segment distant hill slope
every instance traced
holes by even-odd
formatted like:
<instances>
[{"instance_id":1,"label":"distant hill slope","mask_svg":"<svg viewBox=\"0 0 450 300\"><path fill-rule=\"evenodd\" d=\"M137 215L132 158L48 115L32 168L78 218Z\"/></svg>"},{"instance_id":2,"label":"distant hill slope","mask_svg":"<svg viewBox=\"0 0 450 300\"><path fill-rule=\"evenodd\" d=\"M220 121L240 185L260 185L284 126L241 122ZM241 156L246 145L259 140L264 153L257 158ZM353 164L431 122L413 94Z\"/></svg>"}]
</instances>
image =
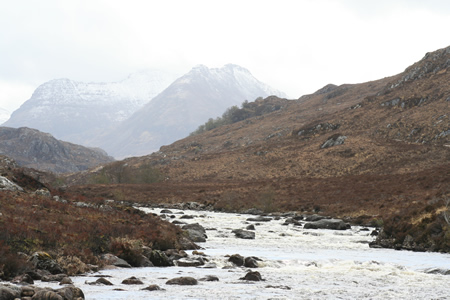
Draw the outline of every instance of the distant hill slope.
<instances>
[{"instance_id":1,"label":"distant hill slope","mask_svg":"<svg viewBox=\"0 0 450 300\"><path fill-rule=\"evenodd\" d=\"M246 100L252 101L259 97L265 97L270 95L285 96L282 92L276 90L259 81L246 69L236 65L229 64L219 69L211 68L201 65L194 68L188 73L178 79L150 102L122 123L113 131L104 137L99 137L97 145L115 157L125 157L149 154L159 149L161 145L166 145L186 136L207 120L221 115L228 107L240 104Z\"/></svg>"},{"instance_id":2,"label":"distant hill slope","mask_svg":"<svg viewBox=\"0 0 450 300\"><path fill-rule=\"evenodd\" d=\"M113 158L108 156L105 152L99 149L92 149L66 142L59 141L49 134L41 132L37 130L28 128L18 128L0 127L0 154L13 158L20 166L58 173L64 173L77 172L85 170L101 164L113 161Z\"/></svg>"},{"instance_id":3,"label":"distant hill slope","mask_svg":"<svg viewBox=\"0 0 450 300\"><path fill-rule=\"evenodd\" d=\"M333 207L334 213L349 211L356 205L374 215L391 209L389 205L367 205L366 201L385 202L401 196L412 201L439 196L449 186L450 178L450 71L448 65L450 49L446 48L429 54L404 72L394 76L361 84L329 85L313 94L303 96L297 100L286 100L271 96L257 105L267 105L271 102L280 108L271 113L251 118L179 140L148 156L127 159L124 163L129 168L150 165L165 176L167 186L156 195L152 194L152 199L178 199L182 201L201 199L205 201L220 202L226 194L235 191L236 204L252 206L259 192L269 185L275 192L278 206L285 209L318 205L324 207ZM199 195L196 191L201 182L211 186L211 195ZM188 190L192 183L192 196L186 191L181 198L174 192L179 184ZM409 183L399 187L395 177L407 179ZM82 177L72 178L74 183L82 183L90 179ZM435 171L436 177L418 175L426 170L428 175ZM224 181L228 187L222 191Z\"/></svg>"},{"instance_id":4,"label":"distant hill slope","mask_svg":"<svg viewBox=\"0 0 450 300\"><path fill-rule=\"evenodd\" d=\"M34 92L31 98L12 114L10 119L2 125L16 128L21 127L35 128L51 134L59 139L83 145L92 146L92 140L96 140L99 134L126 119L168 86L175 80L177 76L160 71L152 71L148 70L132 74L127 78L119 82L107 83L89 83L79 82L68 79L55 79L40 85Z\"/></svg>"}]
</instances>

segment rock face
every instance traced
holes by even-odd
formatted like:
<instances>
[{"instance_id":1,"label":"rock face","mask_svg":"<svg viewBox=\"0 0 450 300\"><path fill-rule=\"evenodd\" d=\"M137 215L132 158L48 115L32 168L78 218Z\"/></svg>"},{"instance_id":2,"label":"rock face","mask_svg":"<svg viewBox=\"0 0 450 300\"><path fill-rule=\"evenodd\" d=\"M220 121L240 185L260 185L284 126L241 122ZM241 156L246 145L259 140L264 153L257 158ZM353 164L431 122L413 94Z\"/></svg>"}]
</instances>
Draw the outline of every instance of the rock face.
<instances>
[{"instance_id":1,"label":"rock face","mask_svg":"<svg viewBox=\"0 0 450 300\"><path fill-rule=\"evenodd\" d=\"M335 135L331 137L327 139L327 140L323 145L322 143L321 149L323 149L327 148L344 144L344 143L347 138L347 136L337 135Z\"/></svg>"},{"instance_id":2,"label":"rock face","mask_svg":"<svg viewBox=\"0 0 450 300\"><path fill-rule=\"evenodd\" d=\"M79 82L68 79L56 79L40 85L34 92L31 98L24 103L18 110L14 111L10 119L3 125L13 127L29 127L50 133L59 139L85 145L91 146L90 141L95 140L102 131L123 121L171 84L177 77L177 75L155 70L147 70L132 74L127 78L119 82L107 83L89 83Z\"/></svg>"},{"instance_id":3,"label":"rock face","mask_svg":"<svg viewBox=\"0 0 450 300\"><path fill-rule=\"evenodd\" d=\"M8 156L14 159L19 165L40 170L58 173L65 173L82 171L100 164L113 161L113 158L108 156L105 152L100 149L93 149L57 140L49 134L41 132L37 130L28 128L18 128L0 127L0 154Z\"/></svg>"},{"instance_id":4,"label":"rock face","mask_svg":"<svg viewBox=\"0 0 450 300\"><path fill-rule=\"evenodd\" d=\"M252 76L248 70L239 66L230 64L218 69L199 65L173 83L165 90L148 103L133 115L118 126L116 130L104 138L96 145L104 149L116 158L144 155L158 150L162 145L166 145L185 137L210 118L214 118L223 114L226 109L234 105L239 105L246 100L252 101L259 97L265 97L270 95L285 96L282 92L272 89Z\"/></svg>"},{"instance_id":5,"label":"rock face","mask_svg":"<svg viewBox=\"0 0 450 300\"><path fill-rule=\"evenodd\" d=\"M23 189L19 186L8 179L6 177L0 176L0 192L1 190L16 191L23 191Z\"/></svg>"}]
</instances>

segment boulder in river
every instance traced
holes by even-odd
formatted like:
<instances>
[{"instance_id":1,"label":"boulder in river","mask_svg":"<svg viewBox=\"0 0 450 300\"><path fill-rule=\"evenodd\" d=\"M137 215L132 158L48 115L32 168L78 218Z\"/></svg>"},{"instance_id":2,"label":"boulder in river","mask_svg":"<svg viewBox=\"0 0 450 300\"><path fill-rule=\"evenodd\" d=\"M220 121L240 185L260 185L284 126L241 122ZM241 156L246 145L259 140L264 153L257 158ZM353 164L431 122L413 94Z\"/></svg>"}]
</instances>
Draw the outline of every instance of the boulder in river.
<instances>
[{"instance_id":1,"label":"boulder in river","mask_svg":"<svg viewBox=\"0 0 450 300\"><path fill-rule=\"evenodd\" d=\"M255 234L254 232L241 229L234 229L236 230L232 230L232 234L233 232L237 238L246 239L255 239Z\"/></svg>"},{"instance_id":2,"label":"boulder in river","mask_svg":"<svg viewBox=\"0 0 450 300\"><path fill-rule=\"evenodd\" d=\"M246 257L244 261L244 266L248 268L259 268L258 261L262 261L261 260L255 257Z\"/></svg>"},{"instance_id":3,"label":"boulder in river","mask_svg":"<svg viewBox=\"0 0 450 300\"><path fill-rule=\"evenodd\" d=\"M204 265L205 263L204 259L201 257L191 257L189 258L182 258L176 261L176 265L178 266L185 267L196 267Z\"/></svg>"},{"instance_id":4,"label":"boulder in river","mask_svg":"<svg viewBox=\"0 0 450 300\"><path fill-rule=\"evenodd\" d=\"M168 280L166 283L168 285L197 285L198 283L198 282L195 278L191 277L179 277Z\"/></svg>"},{"instance_id":5,"label":"boulder in river","mask_svg":"<svg viewBox=\"0 0 450 300\"><path fill-rule=\"evenodd\" d=\"M182 229L186 231L187 232L190 239L194 242L206 242L207 234L206 236L206 231L204 227L197 223L193 223L195 224L189 224L182 226Z\"/></svg>"},{"instance_id":6,"label":"boulder in river","mask_svg":"<svg viewBox=\"0 0 450 300\"><path fill-rule=\"evenodd\" d=\"M153 264L155 266L160 267L173 266L173 261L169 259L169 258L163 251L157 250L152 250L149 254L149 259Z\"/></svg>"},{"instance_id":7,"label":"boulder in river","mask_svg":"<svg viewBox=\"0 0 450 300\"><path fill-rule=\"evenodd\" d=\"M122 259L112 254L108 253L107 254L103 254L101 257L103 261L104 261L106 265L112 265L118 267L127 268L131 268L131 266L129 263Z\"/></svg>"},{"instance_id":8,"label":"boulder in river","mask_svg":"<svg viewBox=\"0 0 450 300\"><path fill-rule=\"evenodd\" d=\"M321 219L321 220L313 222L307 223L304 225L304 229L323 229L340 230L344 230L352 228L349 224L339 219Z\"/></svg>"},{"instance_id":9,"label":"boulder in river","mask_svg":"<svg viewBox=\"0 0 450 300\"><path fill-rule=\"evenodd\" d=\"M139 279L133 276L132 277L125 279L122 281L122 284L133 285L140 285L144 283Z\"/></svg>"},{"instance_id":10,"label":"boulder in river","mask_svg":"<svg viewBox=\"0 0 450 300\"><path fill-rule=\"evenodd\" d=\"M253 281L264 281L264 280L259 272L255 271L250 271L242 278L240 278L240 280Z\"/></svg>"},{"instance_id":11,"label":"boulder in river","mask_svg":"<svg viewBox=\"0 0 450 300\"><path fill-rule=\"evenodd\" d=\"M155 284L151 284L153 285L149 285L148 287L141 289L143 290L152 291L163 290L157 285Z\"/></svg>"},{"instance_id":12,"label":"boulder in river","mask_svg":"<svg viewBox=\"0 0 450 300\"><path fill-rule=\"evenodd\" d=\"M234 254L229 257L228 261L232 262L234 265L239 266L243 266L244 264L244 257L238 254Z\"/></svg>"},{"instance_id":13,"label":"boulder in river","mask_svg":"<svg viewBox=\"0 0 450 300\"><path fill-rule=\"evenodd\" d=\"M98 278L95 282L87 282L87 284L92 285L107 285L111 286L113 285L110 281L103 277Z\"/></svg>"}]
</instances>

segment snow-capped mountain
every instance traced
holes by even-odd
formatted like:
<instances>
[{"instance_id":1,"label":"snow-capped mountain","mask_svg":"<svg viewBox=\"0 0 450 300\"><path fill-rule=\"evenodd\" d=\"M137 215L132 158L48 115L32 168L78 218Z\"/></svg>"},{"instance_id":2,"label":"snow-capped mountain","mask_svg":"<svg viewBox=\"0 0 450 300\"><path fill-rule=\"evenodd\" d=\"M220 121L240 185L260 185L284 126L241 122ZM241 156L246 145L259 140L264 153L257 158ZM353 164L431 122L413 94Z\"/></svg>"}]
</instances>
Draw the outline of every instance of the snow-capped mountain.
<instances>
[{"instance_id":1,"label":"snow-capped mountain","mask_svg":"<svg viewBox=\"0 0 450 300\"><path fill-rule=\"evenodd\" d=\"M185 137L210 118L214 118L223 114L226 109L234 105L239 105L246 100L252 101L259 97L274 95L285 97L284 93L271 88L258 80L246 69L236 65L228 64L221 68L211 68L201 65L195 67L188 73L178 79L161 93L122 123L112 132L103 138L98 139L98 144L93 145L103 148L111 155L117 158L144 155L158 150L161 146Z\"/></svg>"},{"instance_id":2,"label":"snow-capped mountain","mask_svg":"<svg viewBox=\"0 0 450 300\"><path fill-rule=\"evenodd\" d=\"M14 111L9 120L2 125L11 127L28 127L37 129L41 131L50 133L59 139L89 146L92 140L97 139L98 135L127 118L167 87L176 79L175 75L160 71L140 71L119 82L107 83L89 83L79 82L68 79L57 79L44 83L36 89L31 98L24 103L18 110Z\"/></svg>"}]
</instances>

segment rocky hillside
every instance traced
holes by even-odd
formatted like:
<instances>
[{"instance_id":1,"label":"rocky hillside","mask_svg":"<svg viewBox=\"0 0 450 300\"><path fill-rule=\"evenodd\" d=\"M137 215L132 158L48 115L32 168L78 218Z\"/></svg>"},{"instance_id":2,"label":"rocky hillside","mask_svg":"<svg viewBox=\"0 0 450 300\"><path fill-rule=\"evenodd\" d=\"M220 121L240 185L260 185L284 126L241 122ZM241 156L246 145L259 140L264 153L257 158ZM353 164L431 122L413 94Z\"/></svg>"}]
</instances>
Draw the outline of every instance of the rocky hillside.
<instances>
[{"instance_id":1,"label":"rocky hillside","mask_svg":"<svg viewBox=\"0 0 450 300\"><path fill-rule=\"evenodd\" d=\"M99 134L126 119L168 86L176 79L175 75L159 71L152 71L148 70L132 74L122 81L109 83L88 83L75 81L68 79L55 79L40 85L34 92L31 98L12 114L10 119L2 125L14 128L27 127L50 133L57 138L67 141L92 147L92 140L96 140Z\"/></svg>"},{"instance_id":2,"label":"rocky hillside","mask_svg":"<svg viewBox=\"0 0 450 300\"><path fill-rule=\"evenodd\" d=\"M96 271L104 267L118 266L129 267L173 265L172 255L179 259L180 249L193 249L197 247L179 227L151 214L146 214L127 203L111 200L106 201L98 198L89 198L54 189L50 183L54 175L19 166L14 160L0 155L0 279L2 283L0 290L0 299L19 299L21 295L21 286L27 286L27 297L22 293L22 300L40 290L33 286L34 280L59 282L66 278L66 285L69 276ZM53 291L63 296L48 294L44 296L34 295L34 299L85 299L80 290L80 298L73 292L74 286L70 285L70 293L60 289ZM4 280L12 280L13 285L4 285Z\"/></svg>"},{"instance_id":3,"label":"rocky hillside","mask_svg":"<svg viewBox=\"0 0 450 300\"><path fill-rule=\"evenodd\" d=\"M230 106L239 105L246 100L251 101L257 98L272 95L285 96L282 92L276 90L259 81L246 69L236 65L229 64L219 69L211 68L201 65L194 68L188 73L178 79L146 105L104 137L98 137L96 146L100 147L115 157L124 157L145 155L158 150L161 145L169 144L186 136L207 120L219 116Z\"/></svg>"},{"instance_id":4,"label":"rocky hillside","mask_svg":"<svg viewBox=\"0 0 450 300\"><path fill-rule=\"evenodd\" d=\"M175 202L198 201L221 209L237 211L254 207L267 211L303 210L318 211L332 215L373 221L378 224L397 215L405 215L400 219L426 228L435 221L440 224L434 234L442 238L448 228L442 214L450 189L450 90L450 47L430 53L399 75L361 84L328 85L314 93L295 100L287 100L271 97L259 102L261 106L273 102L280 108L267 114L251 117L235 123L226 125L177 141L148 156L133 158L115 164L114 171L128 172L141 167L152 168L161 175L161 182L148 186L105 186L73 187L91 195L111 195L119 189L125 198L156 202ZM92 176L110 169L77 175L68 180L76 184L92 182ZM427 241L439 249L450 249L449 238L442 243ZM401 246L406 235L416 236L403 230L395 244Z\"/></svg>"},{"instance_id":5,"label":"rocky hillside","mask_svg":"<svg viewBox=\"0 0 450 300\"><path fill-rule=\"evenodd\" d=\"M100 164L113 161L113 158L109 156L101 149L93 149L57 140L49 134L41 132L37 130L28 128L18 128L0 127L0 154L13 158L20 166L58 173L64 173L77 172L91 168Z\"/></svg>"}]
</instances>

